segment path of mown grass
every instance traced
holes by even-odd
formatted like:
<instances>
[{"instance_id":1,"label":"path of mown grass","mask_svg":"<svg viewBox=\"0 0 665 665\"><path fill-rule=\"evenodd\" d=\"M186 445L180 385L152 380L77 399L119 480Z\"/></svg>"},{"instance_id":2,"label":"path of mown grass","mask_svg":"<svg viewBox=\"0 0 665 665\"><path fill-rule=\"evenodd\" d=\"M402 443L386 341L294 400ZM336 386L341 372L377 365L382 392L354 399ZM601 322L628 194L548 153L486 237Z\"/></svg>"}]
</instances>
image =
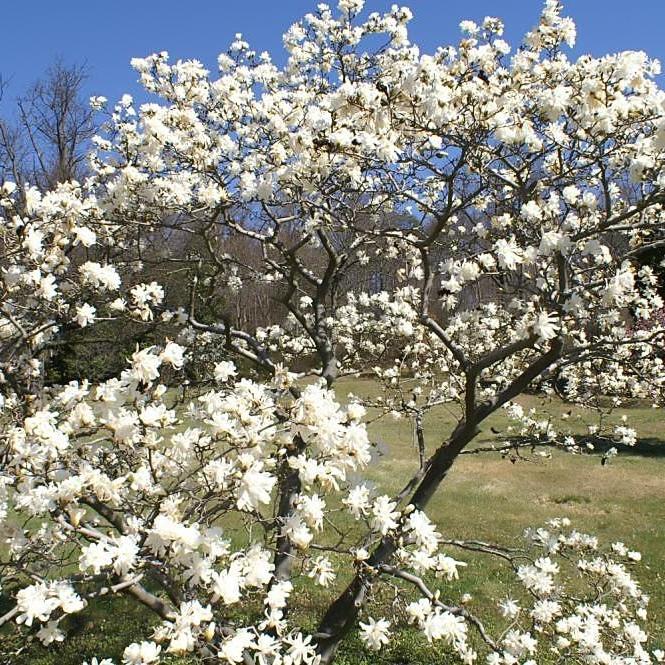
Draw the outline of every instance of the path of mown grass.
<instances>
[{"instance_id":1,"label":"path of mown grass","mask_svg":"<svg viewBox=\"0 0 665 665\"><path fill-rule=\"evenodd\" d=\"M662 411L638 408L628 410L631 425L637 428L642 438L636 451L623 453L610 464L601 467L599 455L577 456L554 452L553 459L513 463L494 454L462 456L427 511L438 524L445 537L481 539L509 544L515 542L525 527L543 524L550 517L570 517L577 529L597 534L604 541L621 540L644 553L639 579L652 596L650 630L661 649L665 644L665 448L665 419ZM106 598L94 604L84 616L71 622L69 639L59 647L46 649L31 643L14 663L18 665L75 665L92 656L113 657L118 661L125 644L144 637L153 617L126 598ZM372 439L385 442L385 457L368 474L380 490L391 494L399 488L418 463L409 422L384 419L371 424ZM500 563L486 557L450 552L470 564L459 581L445 586L444 592L453 600L470 592L474 610L483 615L482 608L516 592L512 577ZM345 643L338 660L344 665L379 663L443 665L450 662L446 654L432 647L411 630L403 630L390 648L379 655L366 652L355 636ZM298 589L302 624L311 629L330 595L306 585ZM455 420L445 408L439 408L425 421L427 442L431 449L450 432ZM341 400L349 392L367 396L377 389L371 382L345 380L338 385ZM585 411L576 409L567 421L584 432ZM499 413L486 426L504 427L506 423ZM520 399L525 406L535 406L539 401L529 396ZM567 405L557 404L558 415L571 411ZM195 663L194 659L172 659L171 663ZM342 574L337 582L340 589L347 577ZM479 443L489 439L481 433Z\"/></svg>"}]
</instances>

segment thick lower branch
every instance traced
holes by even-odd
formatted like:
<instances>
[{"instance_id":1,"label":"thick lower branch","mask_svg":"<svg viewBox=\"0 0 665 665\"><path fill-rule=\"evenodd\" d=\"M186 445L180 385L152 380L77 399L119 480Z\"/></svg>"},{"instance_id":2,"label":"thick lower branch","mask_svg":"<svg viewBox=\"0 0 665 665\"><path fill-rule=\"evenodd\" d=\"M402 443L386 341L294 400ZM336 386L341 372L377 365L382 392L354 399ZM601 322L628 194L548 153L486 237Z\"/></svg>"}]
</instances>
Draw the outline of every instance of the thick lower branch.
<instances>
[{"instance_id":1,"label":"thick lower branch","mask_svg":"<svg viewBox=\"0 0 665 665\"><path fill-rule=\"evenodd\" d=\"M320 623L318 634L318 652L324 665L331 663L336 653L339 643L354 627L372 581L374 575L371 571L390 561L397 548L396 543L390 536L386 536L372 553L364 570L357 573L353 580L344 591L331 605ZM475 424L462 422L458 426L448 442L439 448L429 460L424 475L409 503L422 510L430 500L436 489L447 474L461 450L474 438L479 431Z\"/></svg>"},{"instance_id":2,"label":"thick lower branch","mask_svg":"<svg viewBox=\"0 0 665 665\"><path fill-rule=\"evenodd\" d=\"M298 455L305 447L305 443L301 436L297 435L293 441L293 449L288 452L286 458L283 462L280 476L279 485L278 513L276 523L278 531L277 540L277 549L274 560L275 568L275 580L282 581L290 579L294 560L294 545L284 530L287 520L292 513L296 499L301 490L301 484L298 470L290 468L289 458Z\"/></svg>"},{"instance_id":3,"label":"thick lower branch","mask_svg":"<svg viewBox=\"0 0 665 665\"><path fill-rule=\"evenodd\" d=\"M138 583L135 583L123 590L127 594L131 595L144 605L160 616L163 620L173 620L175 616L175 612L168 604L158 597L148 591Z\"/></svg>"},{"instance_id":4,"label":"thick lower branch","mask_svg":"<svg viewBox=\"0 0 665 665\"><path fill-rule=\"evenodd\" d=\"M451 613L455 615L461 616L474 626L484 641L494 650L498 649L496 642L490 637L483 624L478 618L463 607L454 607L448 606L441 602L427 586L421 578L415 575L399 569L393 566L386 565L382 565L380 569L383 572L405 581L415 586L421 593L426 598L431 601L433 605Z\"/></svg>"},{"instance_id":5,"label":"thick lower branch","mask_svg":"<svg viewBox=\"0 0 665 665\"><path fill-rule=\"evenodd\" d=\"M480 405L472 412L466 412L467 419L459 423L449 440L437 449L427 463L425 472L408 503L423 511L463 449L479 432L479 424L501 406L523 392L533 380L543 372L560 356L563 346L562 339L554 339L549 350L532 363L503 391L493 399ZM386 536L372 553L363 570L359 571L341 595L331 604L319 625L317 633L319 654L323 665L329 665L333 660L340 642L354 627L370 586L376 573L371 571L389 562L398 547L392 537Z\"/></svg>"}]
</instances>

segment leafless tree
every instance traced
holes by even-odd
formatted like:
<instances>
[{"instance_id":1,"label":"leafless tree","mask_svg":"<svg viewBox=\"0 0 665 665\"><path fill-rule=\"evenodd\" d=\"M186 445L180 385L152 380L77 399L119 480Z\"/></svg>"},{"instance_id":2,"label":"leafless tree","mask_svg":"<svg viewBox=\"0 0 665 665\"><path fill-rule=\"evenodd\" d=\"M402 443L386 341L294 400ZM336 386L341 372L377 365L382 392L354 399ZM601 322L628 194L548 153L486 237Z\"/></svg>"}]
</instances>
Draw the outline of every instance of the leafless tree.
<instances>
[{"instance_id":1,"label":"leafless tree","mask_svg":"<svg viewBox=\"0 0 665 665\"><path fill-rule=\"evenodd\" d=\"M43 190L51 188L60 182L72 179L81 179L86 173L85 156L86 144L96 131L94 115L83 96L83 87L88 75L86 65L69 65L58 59L49 68L42 77L17 99L14 117L0 119L0 171L20 184L29 183ZM0 80L0 96L8 89Z\"/></svg>"}]
</instances>

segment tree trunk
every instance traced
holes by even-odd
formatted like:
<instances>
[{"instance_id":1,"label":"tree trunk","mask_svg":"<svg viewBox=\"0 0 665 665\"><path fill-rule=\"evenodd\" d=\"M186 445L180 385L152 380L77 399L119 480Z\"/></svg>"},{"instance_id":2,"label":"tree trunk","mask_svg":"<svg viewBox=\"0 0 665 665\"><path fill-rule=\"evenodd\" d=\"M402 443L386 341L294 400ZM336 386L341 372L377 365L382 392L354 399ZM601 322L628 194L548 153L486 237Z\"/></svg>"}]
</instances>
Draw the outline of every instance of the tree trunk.
<instances>
[{"instance_id":1,"label":"tree trunk","mask_svg":"<svg viewBox=\"0 0 665 665\"><path fill-rule=\"evenodd\" d=\"M320 623L317 636L318 642L318 652L321 657L321 665L328 665L333 662L340 642L354 627L361 609L364 604L366 593L371 585L372 573L358 572L352 581L337 599L330 606ZM475 423L460 422L448 442L440 447L429 460L426 472L411 498L409 503L419 510L423 510L462 450L479 432ZM390 560L396 550L396 544L390 537L385 537L372 553L367 563L369 568L374 568Z\"/></svg>"},{"instance_id":2,"label":"tree trunk","mask_svg":"<svg viewBox=\"0 0 665 665\"><path fill-rule=\"evenodd\" d=\"M501 406L523 392L531 382L549 367L561 354L564 340L556 338L547 352L532 363L496 398L477 407L473 398L467 402L466 419L460 422L447 442L438 448L428 462L425 474L415 490L409 503L419 510L423 510L463 449L479 432L478 425ZM342 594L331 604L319 625L317 636L319 653L322 665L331 665L340 642L355 625L373 575L367 572L360 571ZM374 551L367 562L369 568L374 568L389 561L396 549L396 544L386 536Z\"/></svg>"}]
</instances>

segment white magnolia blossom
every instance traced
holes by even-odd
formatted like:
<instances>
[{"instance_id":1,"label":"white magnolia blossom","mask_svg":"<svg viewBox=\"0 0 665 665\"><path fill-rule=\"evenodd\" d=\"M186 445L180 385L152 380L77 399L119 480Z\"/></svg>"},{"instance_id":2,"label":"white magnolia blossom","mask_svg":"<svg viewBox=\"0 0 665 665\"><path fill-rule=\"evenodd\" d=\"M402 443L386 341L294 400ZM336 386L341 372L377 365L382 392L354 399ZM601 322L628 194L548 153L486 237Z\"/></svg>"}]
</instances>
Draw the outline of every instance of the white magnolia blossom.
<instances>
[{"instance_id":1,"label":"white magnolia blossom","mask_svg":"<svg viewBox=\"0 0 665 665\"><path fill-rule=\"evenodd\" d=\"M458 540L426 507L457 458L499 408L510 423L481 454L550 457L554 448L577 454L600 452L603 464L640 435L617 410L630 398L665 403L663 299L657 269L640 258L664 242L665 95L655 81L659 65L640 51L571 60L565 46L575 43L575 27L556 0L546 1L540 20L518 49L504 42L501 20L463 21L460 42L426 54L409 41L407 7L365 15L361 0L341 0L336 9L321 4L283 36L289 59L281 68L238 35L211 72L196 60L171 61L165 52L131 61L151 101L90 99L110 116L89 155L92 173L85 183L62 182L49 191L0 182L0 234L2 238L0 329L0 591L10 607L0 620L54 648L66 638L65 619L107 594L124 594L155 614L157 626L117 656L124 665L149 665L182 653L225 663L330 665L343 638L356 629L367 650L381 650L409 622L429 642L463 663L532 664L547 652L558 662L628 665L663 661L647 634L647 596L637 580L641 554L620 541L608 549L561 518L527 532L523 549ZM469 547L510 562L515 586L496 608L491 630L475 615L471 596L454 597L451 582L474 571L460 558ZM118 349L123 367L113 371L102 350L95 357L107 373L58 383L56 353L100 341ZM391 418L410 423L414 457L395 465L368 432L368 422ZM327 609L301 626L302 583L318 585ZM333 391L340 376L372 376L376 390L365 398ZM437 406L457 417L453 431L430 435L422 424ZM546 405L556 393L583 409L584 417L551 418ZM545 397L542 406L526 409L517 400L527 389ZM110 665L102 653L90 665Z\"/></svg>"}]
</instances>

